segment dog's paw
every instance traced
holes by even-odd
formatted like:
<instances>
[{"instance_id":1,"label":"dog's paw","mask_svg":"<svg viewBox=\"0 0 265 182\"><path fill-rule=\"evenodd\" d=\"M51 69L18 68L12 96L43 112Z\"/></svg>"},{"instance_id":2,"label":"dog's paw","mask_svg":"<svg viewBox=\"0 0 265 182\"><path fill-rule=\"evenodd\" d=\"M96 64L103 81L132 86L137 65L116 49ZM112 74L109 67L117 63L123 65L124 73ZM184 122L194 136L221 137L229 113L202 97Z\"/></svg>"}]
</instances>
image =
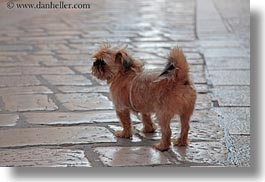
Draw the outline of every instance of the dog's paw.
<instances>
[{"instance_id":1,"label":"dog's paw","mask_svg":"<svg viewBox=\"0 0 265 182\"><path fill-rule=\"evenodd\" d=\"M125 132L124 130L120 130L118 131L117 131L114 133L116 137L123 138L131 138L132 137L132 133L130 132Z\"/></svg>"},{"instance_id":2,"label":"dog's paw","mask_svg":"<svg viewBox=\"0 0 265 182\"><path fill-rule=\"evenodd\" d=\"M188 146L188 141L187 140L183 140L180 138L179 138L173 141L173 143L174 146L185 147L183 146Z\"/></svg>"},{"instance_id":3,"label":"dog's paw","mask_svg":"<svg viewBox=\"0 0 265 182\"><path fill-rule=\"evenodd\" d=\"M151 124L153 125L148 127L145 126L141 131L144 133L154 133L156 131L157 127L155 124Z\"/></svg>"},{"instance_id":4,"label":"dog's paw","mask_svg":"<svg viewBox=\"0 0 265 182\"><path fill-rule=\"evenodd\" d=\"M171 146L166 146L160 143L157 143L152 146L153 148L163 152L163 151L167 151L170 147Z\"/></svg>"}]
</instances>

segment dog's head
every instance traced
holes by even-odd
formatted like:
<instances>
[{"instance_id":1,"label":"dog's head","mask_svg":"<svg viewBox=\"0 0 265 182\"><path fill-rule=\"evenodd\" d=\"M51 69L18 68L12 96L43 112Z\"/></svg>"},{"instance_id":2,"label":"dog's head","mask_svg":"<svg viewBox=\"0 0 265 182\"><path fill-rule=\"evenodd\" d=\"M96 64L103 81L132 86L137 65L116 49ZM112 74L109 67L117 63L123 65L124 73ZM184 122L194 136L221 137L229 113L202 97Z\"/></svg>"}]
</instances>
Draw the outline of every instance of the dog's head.
<instances>
[{"instance_id":1,"label":"dog's head","mask_svg":"<svg viewBox=\"0 0 265 182\"><path fill-rule=\"evenodd\" d=\"M92 75L102 80L106 80L109 84L113 78L118 74L122 74L125 75L129 73L133 73L142 71L143 66L143 62L138 61L133 59L127 51L123 48L113 48L108 44L103 44L105 45L101 46L100 50L95 53L93 57L94 61L92 68Z\"/></svg>"}]
</instances>

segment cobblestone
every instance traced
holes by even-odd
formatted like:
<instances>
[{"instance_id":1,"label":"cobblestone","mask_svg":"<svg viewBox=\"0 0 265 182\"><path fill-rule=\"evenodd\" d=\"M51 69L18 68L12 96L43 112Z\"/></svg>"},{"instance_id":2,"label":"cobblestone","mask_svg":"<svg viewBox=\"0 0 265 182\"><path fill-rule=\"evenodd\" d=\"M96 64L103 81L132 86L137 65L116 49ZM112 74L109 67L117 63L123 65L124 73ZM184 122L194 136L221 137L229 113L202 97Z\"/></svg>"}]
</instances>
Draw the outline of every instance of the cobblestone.
<instances>
[{"instance_id":1,"label":"cobblestone","mask_svg":"<svg viewBox=\"0 0 265 182\"><path fill-rule=\"evenodd\" d=\"M91 81L83 76L81 75L43 75L43 78L47 80L50 83L54 85L92 85Z\"/></svg>"},{"instance_id":2,"label":"cobblestone","mask_svg":"<svg viewBox=\"0 0 265 182\"><path fill-rule=\"evenodd\" d=\"M208 166L209 164L216 165L222 165L226 164L227 154L228 152L223 143L219 142L192 142L194 143L190 143L189 147L186 148L182 147L174 147L173 146L172 151L176 157L179 161L187 162L200 163L206 163Z\"/></svg>"},{"instance_id":3,"label":"cobblestone","mask_svg":"<svg viewBox=\"0 0 265 182\"><path fill-rule=\"evenodd\" d=\"M17 114L0 114L0 126L15 126L19 117Z\"/></svg>"},{"instance_id":4,"label":"cobblestone","mask_svg":"<svg viewBox=\"0 0 265 182\"><path fill-rule=\"evenodd\" d=\"M0 146L4 148L10 147L29 146L53 145L64 145L83 144L96 143L117 142L113 134L109 132L106 128L102 127L92 126L82 126L84 127L76 126L71 127L64 127L42 128L22 128L6 129L1 131L0 136Z\"/></svg>"},{"instance_id":5,"label":"cobblestone","mask_svg":"<svg viewBox=\"0 0 265 182\"><path fill-rule=\"evenodd\" d=\"M4 2L0 3L0 165L5 166L39 166L44 167L87 166L170 166L174 167L193 166L250 166L250 36L249 32L250 22L249 1L245 0L193 0L187 1L183 0L169 1L163 3L159 0L135 1L129 2L120 0L113 2L99 0L91 3L91 9L82 10L38 11L27 10L22 14L16 9L8 10ZM153 134L145 134L141 132L143 126L138 115L131 115L135 132L131 139L115 138L114 132L122 129L114 109L107 84L91 76L92 55L103 41L115 44L127 44L129 50L135 58L144 61L146 69L162 70L166 63L166 59L171 48L177 46L183 50L190 65L190 74L198 92L196 107L190 123L189 147L171 147L169 151L159 152L150 147L161 138L160 128ZM180 130L179 116L172 120L172 136L178 137ZM157 123L157 119L153 116L153 121Z\"/></svg>"},{"instance_id":6,"label":"cobblestone","mask_svg":"<svg viewBox=\"0 0 265 182\"><path fill-rule=\"evenodd\" d=\"M54 110L58 109L58 108L53 101L49 97L45 95L40 95L36 94L34 95L7 95L2 97L5 107L6 110L11 111L26 111L45 110Z\"/></svg>"},{"instance_id":7,"label":"cobblestone","mask_svg":"<svg viewBox=\"0 0 265 182\"><path fill-rule=\"evenodd\" d=\"M107 97L99 93L74 93L70 94L56 94L57 99L63 104L60 104L69 110L73 111L78 110L91 110L98 109L96 110L105 109L112 109L113 107L113 105L111 101L109 101ZM98 99L93 99L96 98Z\"/></svg>"},{"instance_id":8,"label":"cobblestone","mask_svg":"<svg viewBox=\"0 0 265 182\"><path fill-rule=\"evenodd\" d=\"M48 167L46 166L55 167L89 167L91 166L84 154L84 151L80 150L58 149L35 148L32 148L28 149L13 149L12 151L8 150L0 150L0 157L1 155L0 161L1 165L5 166L14 167L32 167L36 166L41 167Z\"/></svg>"},{"instance_id":9,"label":"cobblestone","mask_svg":"<svg viewBox=\"0 0 265 182\"><path fill-rule=\"evenodd\" d=\"M169 164L171 163L164 154L150 147L99 147L95 149L96 152L100 154L99 158L105 165L110 166L116 167L119 166L147 166Z\"/></svg>"},{"instance_id":10,"label":"cobblestone","mask_svg":"<svg viewBox=\"0 0 265 182\"><path fill-rule=\"evenodd\" d=\"M0 87L10 87L23 86L27 86L40 85L40 81L34 76L2 76L0 80Z\"/></svg>"},{"instance_id":11,"label":"cobblestone","mask_svg":"<svg viewBox=\"0 0 265 182\"><path fill-rule=\"evenodd\" d=\"M223 124L225 125L224 127L228 129L229 134L236 134L241 135L239 134L246 135L250 135L250 108L248 107L231 107L233 108L219 107L221 108L216 108L216 112L219 113ZM237 113L237 115L233 114L236 113Z\"/></svg>"},{"instance_id":12,"label":"cobblestone","mask_svg":"<svg viewBox=\"0 0 265 182\"><path fill-rule=\"evenodd\" d=\"M60 86L56 88L58 89L64 93L77 93L88 92L92 92L97 93L95 92L102 93L109 93L109 87L107 86L94 86L90 87L84 86L86 87L80 86Z\"/></svg>"},{"instance_id":13,"label":"cobblestone","mask_svg":"<svg viewBox=\"0 0 265 182\"><path fill-rule=\"evenodd\" d=\"M44 86L29 86L27 87L12 87L0 88L0 95L4 96L5 95L19 95L36 94L50 94L54 92L52 91L46 87Z\"/></svg>"},{"instance_id":14,"label":"cobblestone","mask_svg":"<svg viewBox=\"0 0 265 182\"><path fill-rule=\"evenodd\" d=\"M225 86L227 87L217 87L214 89L213 90L214 95L213 99L218 101L219 106L244 106L250 106L250 96L249 98L250 93L250 89L248 86L238 87L230 87Z\"/></svg>"},{"instance_id":15,"label":"cobblestone","mask_svg":"<svg viewBox=\"0 0 265 182\"><path fill-rule=\"evenodd\" d=\"M116 113L113 111L91 111L89 112L74 113L72 112L61 112L41 113L25 113L23 114L26 118L27 123L35 124L54 125L55 125L59 124L64 125L83 124L90 123L104 123L115 122L119 122L118 118L116 117ZM139 121L136 117L132 117L133 122L139 122Z\"/></svg>"},{"instance_id":16,"label":"cobblestone","mask_svg":"<svg viewBox=\"0 0 265 182\"><path fill-rule=\"evenodd\" d=\"M9 68L0 68L0 75L33 75L50 74L73 74L74 72L69 69L70 68L64 67L48 67L50 68L42 67L11 67Z\"/></svg>"},{"instance_id":17,"label":"cobblestone","mask_svg":"<svg viewBox=\"0 0 265 182\"><path fill-rule=\"evenodd\" d=\"M219 71L212 71L210 72L210 76L212 79L213 84L217 86L220 85L250 85L250 71L240 70L219 70L221 71L217 70Z\"/></svg>"},{"instance_id":18,"label":"cobblestone","mask_svg":"<svg viewBox=\"0 0 265 182\"><path fill-rule=\"evenodd\" d=\"M189 133L189 139L191 142L202 141L215 141L220 139L223 137L223 133L219 126L218 127L218 123L211 122L205 123L195 122L191 122L190 125L191 129ZM137 123L136 128L141 136L147 139L152 140L160 140L161 138L161 132L159 129L154 133L142 133L141 131L142 127L143 129L142 124L138 124ZM180 135L180 123L173 123L175 122L171 123L172 136L176 138Z\"/></svg>"}]
</instances>

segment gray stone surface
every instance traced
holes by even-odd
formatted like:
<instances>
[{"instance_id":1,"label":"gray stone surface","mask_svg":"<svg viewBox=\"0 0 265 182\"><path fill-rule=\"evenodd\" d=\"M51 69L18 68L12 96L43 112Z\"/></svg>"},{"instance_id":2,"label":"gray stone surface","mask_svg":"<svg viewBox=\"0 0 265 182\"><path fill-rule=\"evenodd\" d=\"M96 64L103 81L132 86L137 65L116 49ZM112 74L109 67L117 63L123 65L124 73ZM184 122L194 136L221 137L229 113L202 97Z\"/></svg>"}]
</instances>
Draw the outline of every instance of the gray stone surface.
<instances>
[{"instance_id":1,"label":"gray stone surface","mask_svg":"<svg viewBox=\"0 0 265 182\"><path fill-rule=\"evenodd\" d=\"M215 108L216 111L219 115L219 119L223 126L225 128L228 130L229 134L241 134L246 135L246 134L250 135L250 108L248 107L231 107L233 108L225 107Z\"/></svg>"},{"instance_id":2,"label":"gray stone surface","mask_svg":"<svg viewBox=\"0 0 265 182\"><path fill-rule=\"evenodd\" d=\"M214 87L216 88L212 89L213 93L213 100L217 100L220 107L229 106L250 106L250 87L246 86L240 87L227 86L225 87Z\"/></svg>"},{"instance_id":3,"label":"gray stone surface","mask_svg":"<svg viewBox=\"0 0 265 182\"><path fill-rule=\"evenodd\" d=\"M40 85L40 81L34 76L1 76L0 83L0 87L10 87L25 86Z\"/></svg>"},{"instance_id":4,"label":"gray stone surface","mask_svg":"<svg viewBox=\"0 0 265 182\"><path fill-rule=\"evenodd\" d=\"M242 58L247 57L250 55L241 48L207 48L206 50L205 48L204 54L206 58L218 58L222 57L233 58Z\"/></svg>"},{"instance_id":5,"label":"gray stone surface","mask_svg":"<svg viewBox=\"0 0 265 182\"><path fill-rule=\"evenodd\" d=\"M92 87L86 86L61 86L57 87L57 88L64 93L78 93L89 92L93 92L98 93L96 92L103 93L109 93L109 86L90 86Z\"/></svg>"},{"instance_id":6,"label":"gray stone surface","mask_svg":"<svg viewBox=\"0 0 265 182\"><path fill-rule=\"evenodd\" d=\"M228 159L229 159L230 162L235 165L245 167L250 167L251 148L250 143L250 136L232 135L232 140L233 146L232 151Z\"/></svg>"},{"instance_id":7,"label":"gray stone surface","mask_svg":"<svg viewBox=\"0 0 265 182\"><path fill-rule=\"evenodd\" d=\"M43 75L43 78L47 80L50 83L54 85L90 85L92 84L90 80L81 75Z\"/></svg>"},{"instance_id":8,"label":"gray stone surface","mask_svg":"<svg viewBox=\"0 0 265 182\"><path fill-rule=\"evenodd\" d=\"M53 93L50 89L44 86L31 86L27 87L10 87L0 88L0 95L18 95L35 94L49 94Z\"/></svg>"},{"instance_id":9,"label":"gray stone surface","mask_svg":"<svg viewBox=\"0 0 265 182\"><path fill-rule=\"evenodd\" d=\"M116 142L115 137L107 129L103 127L93 126L74 126L70 127L63 127L41 128L18 128L1 130L0 135L0 147L5 148L9 147L30 146L53 145L64 145L69 144L67 145L80 144L98 143L107 142Z\"/></svg>"},{"instance_id":10,"label":"gray stone surface","mask_svg":"<svg viewBox=\"0 0 265 182\"><path fill-rule=\"evenodd\" d=\"M219 126L217 122L202 123L198 122L192 122L190 123L189 140L192 141L214 141L218 140L222 138L224 134L222 130ZM161 134L160 128L159 128L154 132L156 133L142 133L141 130L143 128L142 124L136 124L135 126L140 135L145 138L151 140L160 140L162 135ZM179 137L181 127L179 122L172 122L171 125L172 137L175 138Z\"/></svg>"},{"instance_id":11,"label":"gray stone surface","mask_svg":"<svg viewBox=\"0 0 265 182\"><path fill-rule=\"evenodd\" d=\"M0 114L0 126L15 126L19 117L17 114Z\"/></svg>"},{"instance_id":12,"label":"gray stone surface","mask_svg":"<svg viewBox=\"0 0 265 182\"><path fill-rule=\"evenodd\" d=\"M218 71L209 71L209 76L211 77L213 85L217 86L218 85L250 85L250 71L244 70L222 70Z\"/></svg>"},{"instance_id":13,"label":"gray stone surface","mask_svg":"<svg viewBox=\"0 0 265 182\"><path fill-rule=\"evenodd\" d=\"M34 75L51 74L60 74L58 75L65 74L74 74L74 72L67 67L10 67L8 68L0 68L0 75Z\"/></svg>"},{"instance_id":14,"label":"gray stone surface","mask_svg":"<svg viewBox=\"0 0 265 182\"><path fill-rule=\"evenodd\" d=\"M119 122L119 120L116 115L115 111L92 111L88 112L56 112L36 113L22 113L25 117L27 122L33 124L55 125L57 124L68 125L78 124L93 123L104 123L115 122ZM139 122L139 121L136 117L132 117L133 122Z\"/></svg>"},{"instance_id":15,"label":"gray stone surface","mask_svg":"<svg viewBox=\"0 0 265 182\"><path fill-rule=\"evenodd\" d=\"M108 125L108 127L114 131L114 132L123 130L123 127L122 126L114 125ZM141 142L142 141L140 137L138 137L134 132L134 135L130 138L130 142ZM125 140L127 140L126 138Z\"/></svg>"},{"instance_id":16,"label":"gray stone surface","mask_svg":"<svg viewBox=\"0 0 265 182\"><path fill-rule=\"evenodd\" d=\"M53 101L53 100L46 95L42 95L36 94L34 95L6 95L2 97L5 107L6 110L11 111L26 111L45 110L54 110L58 109L58 108Z\"/></svg>"},{"instance_id":17,"label":"gray stone surface","mask_svg":"<svg viewBox=\"0 0 265 182\"><path fill-rule=\"evenodd\" d=\"M1 166L18 167L36 167L34 166L43 167L91 167L91 165L87 159L84 154L84 151L80 150L60 149L35 148L31 148L27 149L22 149L4 150L0 150L0 156L1 156L0 160Z\"/></svg>"},{"instance_id":18,"label":"gray stone surface","mask_svg":"<svg viewBox=\"0 0 265 182\"><path fill-rule=\"evenodd\" d=\"M162 3L158 0L134 1L109 1L99 0L93 1L89 10L59 10L53 11L47 10L37 11L15 8L11 11L6 8L5 2L0 3L0 116L0 140L1 146L0 154L8 157L0 159L0 165L23 166L170 166L174 167L191 166L250 166L250 119L249 115L250 55L250 12L248 0L193 0L187 1L179 0ZM146 68L161 70L165 67L167 57L171 48L177 46L183 50L190 65L190 74L198 93L196 108L191 120L190 141L189 147L172 147L169 151L161 153L154 150L150 147L161 138L161 134L159 128L155 134L141 134L142 124L133 116L136 131L131 140L118 138L113 135L115 131L122 129L114 110L106 82L97 79L91 75L92 55L99 48L100 43L106 41L115 45L127 44L129 52L136 58L144 62ZM179 118L175 117L172 123L173 136L178 137L180 128ZM49 0L42 0L42 2L50 3ZM15 156L21 156L21 160ZM81 0L74 1L82 3Z\"/></svg>"},{"instance_id":19,"label":"gray stone surface","mask_svg":"<svg viewBox=\"0 0 265 182\"><path fill-rule=\"evenodd\" d=\"M242 70L250 69L250 63L249 59L245 58L226 58L220 57L222 58L207 58L208 61L206 63L209 70L237 70L244 69Z\"/></svg>"},{"instance_id":20,"label":"gray stone surface","mask_svg":"<svg viewBox=\"0 0 265 182\"><path fill-rule=\"evenodd\" d=\"M228 152L224 144L220 142L191 142L189 146L187 147L172 147L172 151L176 157L179 161L186 162L203 163L208 165L210 164L215 165L219 165L224 166L222 165L227 165L226 158L227 160L227 154Z\"/></svg>"},{"instance_id":21,"label":"gray stone surface","mask_svg":"<svg viewBox=\"0 0 265 182\"><path fill-rule=\"evenodd\" d=\"M56 94L57 99L61 102L64 107L72 111L77 110L92 110L109 109L113 109L113 105L111 101L109 101L107 97L99 93L73 93L71 94Z\"/></svg>"},{"instance_id":22,"label":"gray stone surface","mask_svg":"<svg viewBox=\"0 0 265 182\"><path fill-rule=\"evenodd\" d=\"M156 150L150 147L145 147L135 146L133 147L99 147L95 148L95 151L100 155L99 157L102 163L108 166L116 167L119 166L148 166L163 165L172 163L169 160L163 153Z\"/></svg>"},{"instance_id":23,"label":"gray stone surface","mask_svg":"<svg viewBox=\"0 0 265 182\"><path fill-rule=\"evenodd\" d=\"M211 96L208 94L198 94L197 97L195 109L210 109L212 106L211 100Z\"/></svg>"}]
</instances>

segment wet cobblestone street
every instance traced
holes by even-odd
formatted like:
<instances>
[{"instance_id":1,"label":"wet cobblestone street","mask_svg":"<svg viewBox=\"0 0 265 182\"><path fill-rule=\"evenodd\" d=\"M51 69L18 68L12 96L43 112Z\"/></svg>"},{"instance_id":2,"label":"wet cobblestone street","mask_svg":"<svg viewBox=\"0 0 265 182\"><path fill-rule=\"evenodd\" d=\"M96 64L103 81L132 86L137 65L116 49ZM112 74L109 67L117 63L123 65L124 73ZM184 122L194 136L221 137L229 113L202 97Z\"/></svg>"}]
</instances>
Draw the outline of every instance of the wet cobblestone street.
<instances>
[{"instance_id":1,"label":"wet cobblestone street","mask_svg":"<svg viewBox=\"0 0 265 182\"><path fill-rule=\"evenodd\" d=\"M0 2L0 166L84 166L91 167L114 166L167 166L171 167L212 166L250 166L250 29L249 1L245 0L183 0L111 1L99 0L90 2L90 10L53 10L7 9L5 2ZM134 57L145 62L145 69L163 69L170 48L178 46L182 48L190 65L190 73L198 93L198 97L195 110L191 120L189 136L190 144L187 148L171 146L170 151L162 152L157 151L150 146L161 138L160 130L153 134L145 134L141 132L142 124L139 117L132 115L133 124L136 132L131 140L116 138L114 134L121 126L113 108L107 84L91 76L91 57L104 40L114 44L126 44ZM177 117L171 123L173 137L179 136L180 123Z\"/></svg>"}]
</instances>

